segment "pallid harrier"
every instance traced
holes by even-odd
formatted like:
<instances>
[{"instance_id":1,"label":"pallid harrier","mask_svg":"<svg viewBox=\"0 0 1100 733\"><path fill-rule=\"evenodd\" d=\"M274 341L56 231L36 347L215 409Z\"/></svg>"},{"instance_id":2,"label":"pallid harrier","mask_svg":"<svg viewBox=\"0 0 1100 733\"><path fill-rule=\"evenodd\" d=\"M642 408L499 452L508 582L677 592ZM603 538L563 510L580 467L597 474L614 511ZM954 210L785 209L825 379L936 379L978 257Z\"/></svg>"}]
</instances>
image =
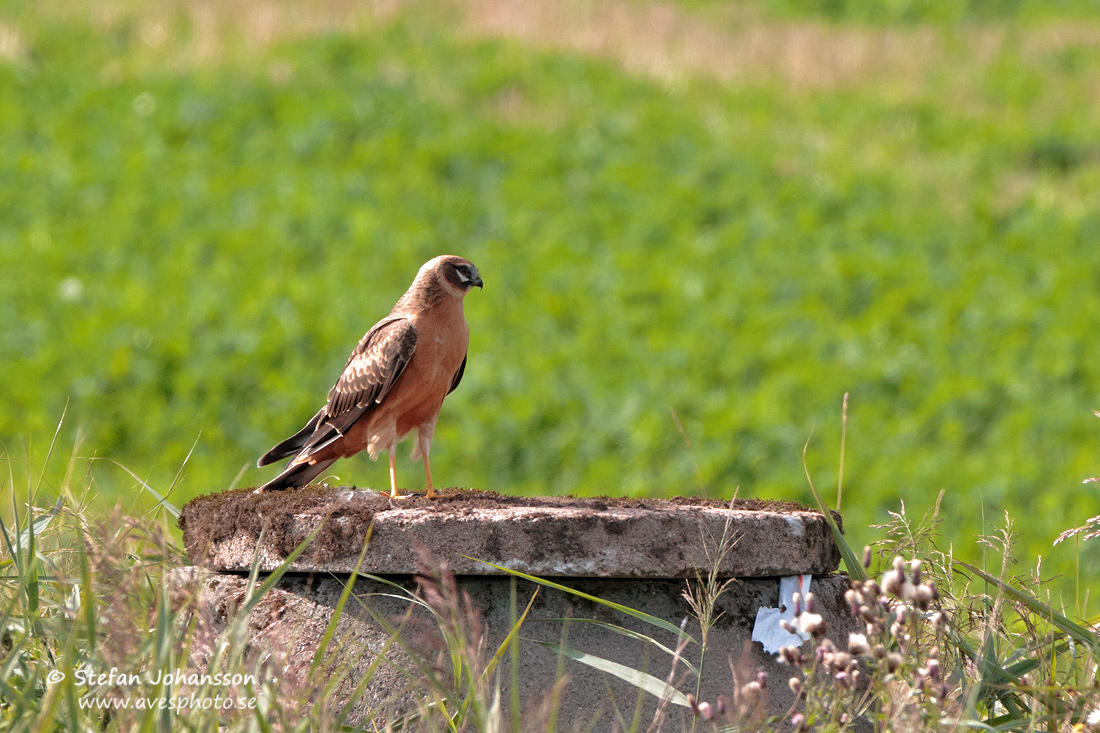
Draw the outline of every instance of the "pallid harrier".
<instances>
[{"instance_id":1,"label":"pallid harrier","mask_svg":"<svg viewBox=\"0 0 1100 733\"><path fill-rule=\"evenodd\" d=\"M351 456L366 448L373 461L383 449L389 451L391 496L397 498L396 471L396 443L415 428L418 438L411 458L423 457L427 482L427 498L435 496L429 462L430 445L443 400L460 383L465 366L470 332L463 313L463 298L472 287L484 287L478 269L468 260L454 256L438 256L423 265L407 292L399 299L389 315L371 327L352 353L340 377L328 395L328 401L299 432L275 446L258 460L259 467L293 455L285 471L255 491L260 492L305 486L338 458Z\"/></svg>"}]
</instances>

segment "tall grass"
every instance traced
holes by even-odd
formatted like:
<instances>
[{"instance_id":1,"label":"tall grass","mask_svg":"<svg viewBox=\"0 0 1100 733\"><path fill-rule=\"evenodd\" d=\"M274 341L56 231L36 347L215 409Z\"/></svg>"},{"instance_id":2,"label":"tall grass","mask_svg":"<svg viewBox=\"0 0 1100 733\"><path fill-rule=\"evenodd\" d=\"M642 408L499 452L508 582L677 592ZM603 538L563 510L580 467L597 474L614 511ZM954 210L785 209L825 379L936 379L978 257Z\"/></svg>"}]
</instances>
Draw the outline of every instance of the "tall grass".
<instances>
[{"instance_id":1,"label":"tall grass","mask_svg":"<svg viewBox=\"0 0 1100 733\"><path fill-rule=\"evenodd\" d=\"M616 707L611 724L616 730L679 730L670 711L690 709L693 730L852 729L887 731L1007 731L1094 730L1099 711L1097 618L1082 619L1047 594L1039 567L1023 567L1014 560L1015 533L1011 519L984 540L990 552L984 568L956 561L940 534L937 508L915 520L901 507L860 564L868 580L855 580L846 600L865 628L846 640L830 639L813 597L803 598L797 623L812 636L804 647L784 649L791 679L772 679L734 664L723 696L700 700L704 655L732 653L707 644L716 602L726 587L714 572L685 586L695 618L678 628L675 649L613 624L580 618L564 621L561 641L550 645L560 656L559 678L540 704L522 709L516 691L523 674L518 645L532 643L522 633L536 593L578 592L545 580L513 573L512 627L494 647L478 612L452 573L425 556L415 590L392 584L392 593L408 600L410 612L401 620L377 615L349 578L307 673L295 686L278 683L286 661L249 643L249 615L270 592L307 539L278 571L264 576L253 567L244 594L222 623L202 613L188 584L172 573L187 561L168 530L175 509L167 499L143 517L119 508L105 514L89 511L90 477L75 457L56 486L26 460L9 460L4 490L11 498L10 516L3 520L0 589L0 725L4 730L325 730L522 731L555 729L569 666L580 663L627 681L662 702L653 718ZM626 634L675 661L666 680L610 661L571 647L567 628L578 623L600 623L609 634ZM358 650L345 648L337 627L349 604L362 607L389 632L389 642L363 673ZM356 712L377 670L401 652L407 658L405 702ZM765 704L773 687L791 685L799 700L784 716L767 717ZM253 702L237 710L202 709L195 702L218 697ZM670 623L633 609L589 598L667 631ZM137 681L91 684L88 674L108 675L139 674ZM729 532L720 538L702 538L720 555L736 545ZM157 677L181 672L209 677L157 683ZM104 709L112 701L129 701L130 708ZM215 672L229 676L226 686L209 679ZM510 658L510 686L500 663ZM174 710L170 701L189 701Z\"/></svg>"}]
</instances>

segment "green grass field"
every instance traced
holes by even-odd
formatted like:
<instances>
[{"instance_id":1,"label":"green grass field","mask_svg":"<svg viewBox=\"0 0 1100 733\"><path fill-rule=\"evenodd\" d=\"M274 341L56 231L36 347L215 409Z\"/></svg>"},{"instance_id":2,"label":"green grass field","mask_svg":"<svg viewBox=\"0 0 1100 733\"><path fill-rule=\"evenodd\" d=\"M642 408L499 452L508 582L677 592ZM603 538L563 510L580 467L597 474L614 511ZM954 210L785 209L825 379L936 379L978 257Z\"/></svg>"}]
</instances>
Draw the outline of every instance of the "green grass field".
<instances>
[{"instance_id":1,"label":"green grass field","mask_svg":"<svg viewBox=\"0 0 1100 733\"><path fill-rule=\"evenodd\" d=\"M1100 472L1100 355L1096 333L1100 320L1100 15L1085 4L983 3L945 15L929 3L818 3L808 16L788 2L752 4L612 2L564 6L479 2L380 4L354 16L344 4L229 3L3 5L0 17L0 437L9 456L41 455L68 403L62 442L125 465L163 491L195 444L174 501L241 483L258 483L273 474L252 467L257 456L313 415L361 333L389 310L423 261L441 252L466 255L481 267L487 287L466 300L473 341L464 382L444 407L432 456L437 482L519 493L746 495L807 500L802 449L816 483L832 494L838 466L842 395L850 391L843 512L857 547L904 502L921 514L944 492L944 531L960 558L980 556L979 535L1009 511L1019 520L1022 558L1043 557L1043 572L1098 577L1100 544L1050 546L1060 531L1100 512L1096 492L1080 482ZM131 476L105 462L91 469L105 501L137 494ZM333 466L342 481L384 487L386 467L359 457ZM422 470L402 458L398 478L419 489Z\"/></svg>"}]
</instances>

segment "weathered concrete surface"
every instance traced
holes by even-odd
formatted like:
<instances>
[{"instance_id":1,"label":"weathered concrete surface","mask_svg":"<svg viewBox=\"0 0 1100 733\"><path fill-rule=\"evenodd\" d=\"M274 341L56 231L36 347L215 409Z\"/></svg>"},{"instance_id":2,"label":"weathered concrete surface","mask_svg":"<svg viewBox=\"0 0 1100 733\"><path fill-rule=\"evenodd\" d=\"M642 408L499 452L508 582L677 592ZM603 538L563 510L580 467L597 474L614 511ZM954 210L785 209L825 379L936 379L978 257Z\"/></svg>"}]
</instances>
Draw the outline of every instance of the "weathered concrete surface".
<instances>
[{"instance_id":1,"label":"weathered concrete surface","mask_svg":"<svg viewBox=\"0 0 1100 733\"><path fill-rule=\"evenodd\" d=\"M741 500L732 509L724 502L691 499L647 500L506 497L488 492L450 492L442 499L430 501L417 497L394 501L375 491L322 487L259 495L243 490L200 497L185 506L180 524L191 562L218 571L249 571L258 552L260 570L273 571L319 524L322 530L290 569L305 572L348 573L354 568L370 525L374 524L369 547L360 571L372 574L414 575L421 547L461 575L503 574L479 560L542 577L691 578L716 570L720 577L748 578L830 573L839 567L839 553L823 515L789 503ZM735 550L718 557L724 536L734 543Z\"/></svg>"},{"instance_id":2,"label":"weathered concrete surface","mask_svg":"<svg viewBox=\"0 0 1100 733\"><path fill-rule=\"evenodd\" d=\"M711 574L737 578L718 602L719 621L711 631L705 656L697 644L687 644L682 657L702 669L701 698L712 700L733 691L731 664L747 679L768 671L767 709L777 714L792 704L786 680L792 673L750 640L758 607L777 605L779 575L814 574L813 589L835 642L843 643L854 624L842 599L848 580L828 574L838 567L839 554L823 516L796 505L757 501L653 500L506 497L488 492L450 492L434 502L416 497L393 501L374 491L320 487L258 496L246 490L201 497L184 507L181 524L190 561L204 567L178 570L174 585L196 593L198 613L222 629L244 600L247 580L241 575L258 559L261 572L275 569L315 529L317 535L285 576L248 616L250 645L280 658L280 686L289 697L300 698L313 657L371 528L370 542L360 571L384 577L411 592L416 588L414 573L444 563L456 574L457 589L470 598L469 624L484 634L483 656L491 656L511 629L512 588L522 609L538 586L512 578L472 558L555 580L572 588L658 617L700 639L699 627L683 594L692 578ZM356 696L356 717L392 720L414 710L426 693L423 671L406 651L431 664L440 653L437 619L393 586L360 578L354 588L356 599L346 605L324 665L333 679L340 679L331 697L316 704L341 707L374 662L378 663L364 692ZM525 727L538 728L539 710L555 683L559 656L549 646L560 642L565 617L569 619L567 647L666 679L673 658L663 650L588 620L617 625L650 636L670 650L677 645L676 634L563 591L541 587L523 627L518 689ZM568 678L558 709L559 729L610 730L615 706L630 720L639 690L620 679L571 659L564 668ZM690 728L687 709L671 706L664 730ZM674 685L683 692L694 691L696 680L681 666ZM509 654L500 673L503 700L510 700ZM643 699L643 719L652 719L659 701L649 694ZM386 626L398 626L402 644L395 644ZM421 588L421 600L433 596Z\"/></svg>"},{"instance_id":3,"label":"weathered concrete surface","mask_svg":"<svg viewBox=\"0 0 1100 733\"><path fill-rule=\"evenodd\" d=\"M394 587L361 578L353 589L360 602L348 602L338 628L330 661L332 674L348 673L331 698L317 702L339 709L379 653L390 661L379 666L353 713L363 721L369 713L391 721L411 710L426 694L410 661L366 609L400 626L403 640L430 661L439 651L430 641L435 622L421 607L413 607L409 621L401 621L410 610L410 602L382 594L395 594ZM678 642L673 634L599 604L559 591L541 587L523 629L518 683L525 729L539 729L540 707L555 684L557 653L535 642L558 643L562 637L562 619L570 616L567 647L646 671L662 680L670 673L671 657L658 649L582 619L615 624L650 636L672 650ZM711 631L702 665L701 699L714 702L719 694L730 698L733 687L731 664L751 680L759 669L769 674L766 704L769 713L782 714L793 702L786 682L792 671L749 641L757 608L778 603L777 579L751 579L733 582L716 604L721 616ZM343 589L343 582L326 575L286 577L252 612L249 622L255 647L281 656L286 669L279 682L289 692L302 685L318 644ZM568 679L559 704L559 730L612 730L614 716L612 700L629 722L639 691L624 681L569 659L564 669ZM626 579L583 579L562 581L571 588L648 613L677 625L693 614L682 595L684 580ZM485 630L485 656L493 654L511 628L511 579L498 577L459 577L458 589L467 592ZM198 606L223 628L243 600L248 580L236 575L185 567L175 574L177 588L190 587L198 594ZM856 625L842 599L849 582L841 576L814 577L812 588L835 643L842 644ZM671 705L663 730L690 730L690 712ZM506 654L500 676L505 711L509 709L511 676ZM696 679L681 666L675 684L683 693L693 692ZM535 584L518 580L517 601L522 610L535 591ZM645 695L641 728L647 728L658 706L657 698ZM682 657L698 667L701 649L697 643L685 646ZM690 619L685 629L699 641L699 624ZM395 579L411 591L415 586L411 578ZM397 670L413 669L413 682Z\"/></svg>"}]
</instances>

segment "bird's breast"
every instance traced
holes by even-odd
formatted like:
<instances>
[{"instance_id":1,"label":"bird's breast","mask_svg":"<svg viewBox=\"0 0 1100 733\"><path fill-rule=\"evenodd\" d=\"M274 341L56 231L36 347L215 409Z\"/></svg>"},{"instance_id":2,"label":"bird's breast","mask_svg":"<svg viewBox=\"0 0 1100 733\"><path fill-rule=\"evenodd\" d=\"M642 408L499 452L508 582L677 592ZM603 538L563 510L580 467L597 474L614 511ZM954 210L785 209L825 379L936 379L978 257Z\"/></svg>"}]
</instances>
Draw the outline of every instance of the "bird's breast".
<instances>
[{"instance_id":1,"label":"bird's breast","mask_svg":"<svg viewBox=\"0 0 1100 733\"><path fill-rule=\"evenodd\" d=\"M443 336L433 336L418 342L413 358L410 362L409 368L415 368L422 376L433 382L437 380L445 381L444 390L449 389L450 383L465 357L469 338L464 332L451 337Z\"/></svg>"},{"instance_id":2,"label":"bird's breast","mask_svg":"<svg viewBox=\"0 0 1100 733\"><path fill-rule=\"evenodd\" d=\"M420 362L422 368L436 368L453 376L466 354L469 338L469 330L460 306L456 307L440 307L418 315L413 321L418 336L414 359Z\"/></svg>"},{"instance_id":3,"label":"bird's breast","mask_svg":"<svg viewBox=\"0 0 1100 733\"><path fill-rule=\"evenodd\" d=\"M404 373L394 389L393 402L401 403L402 423L412 425L434 417L450 388L454 378L466 355L469 339L468 327L460 309L441 309L423 314L414 321L418 335L416 348Z\"/></svg>"}]
</instances>

